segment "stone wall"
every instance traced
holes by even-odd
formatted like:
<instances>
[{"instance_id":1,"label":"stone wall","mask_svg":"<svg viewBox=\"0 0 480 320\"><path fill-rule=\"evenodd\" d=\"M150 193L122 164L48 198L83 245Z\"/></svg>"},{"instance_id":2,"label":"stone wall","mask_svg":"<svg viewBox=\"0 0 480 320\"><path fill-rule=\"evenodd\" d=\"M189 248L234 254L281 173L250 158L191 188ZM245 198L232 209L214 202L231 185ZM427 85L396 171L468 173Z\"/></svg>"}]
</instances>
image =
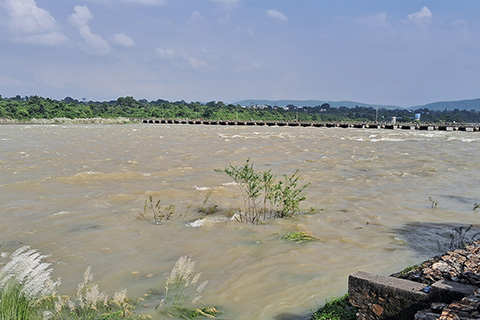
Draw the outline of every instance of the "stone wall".
<instances>
[{"instance_id":1,"label":"stone wall","mask_svg":"<svg viewBox=\"0 0 480 320\"><path fill-rule=\"evenodd\" d=\"M361 271L349 276L348 292L351 304L359 309L358 320L400 319L412 319L416 312L421 309L427 307L430 303L430 296L424 291L426 286L420 283L391 277L379 276Z\"/></svg>"},{"instance_id":2,"label":"stone wall","mask_svg":"<svg viewBox=\"0 0 480 320\"><path fill-rule=\"evenodd\" d=\"M441 279L430 286L422 283L392 277L380 276L364 272L358 272L349 276L349 295L351 304L359 309L357 316L358 320L379 320L383 319L408 320L414 319L416 313L421 310L431 307L433 302L440 303L446 306L454 301L459 300L474 293L478 287Z\"/></svg>"},{"instance_id":3,"label":"stone wall","mask_svg":"<svg viewBox=\"0 0 480 320\"><path fill-rule=\"evenodd\" d=\"M410 272L400 275L406 279L399 279L400 274L393 276L380 276L360 271L349 276L349 287L348 291L351 304L359 309L357 316L359 320L381 320L386 319L397 320L410 319L423 320L480 319L480 242L476 242L464 249L457 249L427 261Z\"/></svg>"}]
</instances>

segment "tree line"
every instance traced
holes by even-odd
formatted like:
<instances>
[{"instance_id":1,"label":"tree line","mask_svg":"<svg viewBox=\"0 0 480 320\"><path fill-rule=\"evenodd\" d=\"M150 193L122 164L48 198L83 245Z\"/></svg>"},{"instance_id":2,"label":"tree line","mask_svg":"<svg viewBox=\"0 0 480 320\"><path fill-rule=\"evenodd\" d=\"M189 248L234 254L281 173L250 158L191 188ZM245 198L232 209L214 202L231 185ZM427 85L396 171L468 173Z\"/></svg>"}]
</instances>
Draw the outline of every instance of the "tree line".
<instances>
[{"instance_id":1,"label":"tree line","mask_svg":"<svg viewBox=\"0 0 480 320\"><path fill-rule=\"evenodd\" d=\"M6 98L0 97L0 119L15 119L22 120L64 118L115 118L119 117L134 118L161 118L170 119L175 118L190 119L231 120L245 121L254 120L294 121L310 122L341 121L391 122L394 116L398 122L413 122L419 116L421 122L452 123L480 123L480 112L475 110L430 110L426 108L421 108L416 110L400 109L391 109L355 106L355 108L339 107L332 107L327 103L313 107L306 107L290 105L286 107L268 106L256 106L244 107L232 104L226 104L221 101L211 101L206 103L178 101L173 102L161 99L150 101L143 99L137 100L129 96L109 101L79 101L70 97L66 97L62 100L56 100L35 95L22 97L17 95L16 97Z\"/></svg>"}]
</instances>

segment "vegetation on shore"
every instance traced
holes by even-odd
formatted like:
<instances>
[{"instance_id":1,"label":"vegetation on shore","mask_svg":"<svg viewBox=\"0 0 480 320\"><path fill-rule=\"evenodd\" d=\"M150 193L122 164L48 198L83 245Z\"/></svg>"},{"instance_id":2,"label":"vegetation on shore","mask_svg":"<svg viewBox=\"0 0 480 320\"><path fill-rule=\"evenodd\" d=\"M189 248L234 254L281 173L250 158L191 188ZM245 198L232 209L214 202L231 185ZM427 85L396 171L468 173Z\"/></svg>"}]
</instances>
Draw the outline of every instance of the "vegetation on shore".
<instances>
[{"instance_id":1,"label":"vegetation on shore","mask_svg":"<svg viewBox=\"0 0 480 320\"><path fill-rule=\"evenodd\" d=\"M357 319L356 314L356 308L350 304L348 294L341 297L332 299L327 301L324 306L320 307L312 316L309 320L353 320Z\"/></svg>"},{"instance_id":2,"label":"vegetation on shore","mask_svg":"<svg viewBox=\"0 0 480 320\"><path fill-rule=\"evenodd\" d=\"M480 112L475 110L430 110L426 108L420 108L416 110L400 109L390 109L358 106L354 108L341 107L335 108L326 103L313 107L307 107L291 105L286 107L268 106L243 106L224 103L220 101L211 101L206 103L178 101L172 102L160 99L153 101L148 101L144 99L137 100L128 96L109 101L80 101L67 97L62 100L40 97L35 95L22 97L18 96L4 99L0 95L0 123L10 123L13 119L25 121L34 121L31 119L68 119L117 118L121 117L130 119L141 118L168 118L226 120L239 120L243 121L254 120L299 121L313 122L332 121L346 121L389 122L395 116L398 122L409 122L414 120L415 114L420 114L422 121L443 123L447 122L480 123Z\"/></svg>"},{"instance_id":3,"label":"vegetation on shore","mask_svg":"<svg viewBox=\"0 0 480 320\"><path fill-rule=\"evenodd\" d=\"M136 309L136 304L127 298L127 289L119 289L110 299L98 286L94 281L90 266L84 273L82 282L78 285L73 296L60 295L58 291L61 281L51 279L52 268L50 263L44 261L47 256L28 246L24 246L13 252L8 263L0 269L0 319L19 320L139 320L153 319L150 315L141 314ZM178 259L166 281L164 298L157 305L159 312L170 318L175 317L183 319L206 318L216 318L221 312L213 306L193 307L202 300L201 293L209 281L205 281L197 285L202 274L194 271L195 263L189 256L185 255Z\"/></svg>"}]
</instances>

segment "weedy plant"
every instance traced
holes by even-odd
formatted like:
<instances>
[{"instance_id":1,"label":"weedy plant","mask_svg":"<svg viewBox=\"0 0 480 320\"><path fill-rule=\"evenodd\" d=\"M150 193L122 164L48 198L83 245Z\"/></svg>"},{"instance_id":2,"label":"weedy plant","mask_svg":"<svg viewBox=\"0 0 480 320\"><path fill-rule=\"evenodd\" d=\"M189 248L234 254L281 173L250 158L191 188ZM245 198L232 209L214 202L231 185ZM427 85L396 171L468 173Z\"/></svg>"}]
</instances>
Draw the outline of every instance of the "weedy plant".
<instances>
[{"instance_id":1,"label":"weedy plant","mask_svg":"<svg viewBox=\"0 0 480 320\"><path fill-rule=\"evenodd\" d=\"M300 211L299 204L306 199L304 191L309 184L299 186L298 181L300 177L297 170L291 176L283 175L283 180L277 182L277 177L269 170L262 172L255 170L253 165L248 158L245 164L241 166L228 165L225 169L221 170L217 169L216 172L221 172L226 174L233 179L240 189L244 205L244 212L234 216L238 221L258 224L263 217L263 220L271 218L288 218Z\"/></svg>"},{"instance_id":2,"label":"weedy plant","mask_svg":"<svg viewBox=\"0 0 480 320\"><path fill-rule=\"evenodd\" d=\"M461 226L454 228L450 235L450 242L446 248L451 249L463 248L479 240L480 240L480 232L475 232L471 229L475 226L472 225L468 226Z\"/></svg>"},{"instance_id":3,"label":"weedy plant","mask_svg":"<svg viewBox=\"0 0 480 320\"><path fill-rule=\"evenodd\" d=\"M436 201L431 197L429 197L429 199L431 206L432 209L436 209L438 206L438 202Z\"/></svg>"},{"instance_id":4,"label":"weedy plant","mask_svg":"<svg viewBox=\"0 0 480 320\"><path fill-rule=\"evenodd\" d=\"M213 192L214 191L209 191L204 200L201 207L198 210L199 213L202 213L206 215L207 216L212 214L216 212L218 208L218 205L213 204L211 205L207 205L208 201L210 198Z\"/></svg>"},{"instance_id":5,"label":"weedy plant","mask_svg":"<svg viewBox=\"0 0 480 320\"><path fill-rule=\"evenodd\" d=\"M150 195L148 200L145 200L144 209L143 213L140 214L137 218L137 220L145 220L150 221L157 225L172 219L175 211L175 205L171 204L166 206L161 205L161 200L154 201L152 195Z\"/></svg>"},{"instance_id":6,"label":"weedy plant","mask_svg":"<svg viewBox=\"0 0 480 320\"><path fill-rule=\"evenodd\" d=\"M202 317L215 318L215 314L220 312L213 306L198 308L188 308L189 304L194 305L198 303L202 298L201 294L208 282L207 280L197 286L202 273L195 273L195 262L187 255L183 255L176 262L167 279L165 286L165 298L159 303L159 307L162 307L164 313L186 319L190 319L198 317Z\"/></svg>"}]
</instances>

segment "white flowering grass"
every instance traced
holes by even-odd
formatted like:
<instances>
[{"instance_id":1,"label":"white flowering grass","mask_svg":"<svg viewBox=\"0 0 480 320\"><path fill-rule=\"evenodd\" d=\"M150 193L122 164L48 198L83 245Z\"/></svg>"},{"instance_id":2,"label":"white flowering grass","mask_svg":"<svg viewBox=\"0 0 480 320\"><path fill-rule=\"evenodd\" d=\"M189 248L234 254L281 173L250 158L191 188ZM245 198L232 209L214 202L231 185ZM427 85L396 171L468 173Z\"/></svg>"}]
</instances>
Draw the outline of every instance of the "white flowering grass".
<instances>
[{"instance_id":1,"label":"white flowering grass","mask_svg":"<svg viewBox=\"0 0 480 320\"><path fill-rule=\"evenodd\" d=\"M201 276L201 273L194 273L195 263L188 255L182 255L177 261L166 281L165 290L166 295L163 304L166 310L182 310L188 299L193 304L197 303L201 298L200 294L203 290L208 282L207 280L195 288Z\"/></svg>"},{"instance_id":2,"label":"white flowering grass","mask_svg":"<svg viewBox=\"0 0 480 320\"><path fill-rule=\"evenodd\" d=\"M51 264L43 261L46 256L41 254L36 250L32 249L27 245L18 249L11 255L10 260L0 271L0 319L32 319L37 313L40 305L50 297L56 294L57 289L60 284L60 279L54 282L50 276L52 271Z\"/></svg>"},{"instance_id":3,"label":"white flowering grass","mask_svg":"<svg viewBox=\"0 0 480 320\"><path fill-rule=\"evenodd\" d=\"M90 266L87 268L84 273L82 282L77 286L75 296L72 298L64 296L58 298L55 304L55 312L52 319L72 320L95 319L151 319L147 316L137 315L133 313L134 307L127 298L127 289L122 289L115 292L113 298L109 300L106 293L102 292L94 281Z\"/></svg>"},{"instance_id":4,"label":"white flowering grass","mask_svg":"<svg viewBox=\"0 0 480 320\"><path fill-rule=\"evenodd\" d=\"M57 289L60 284L60 279L54 282L51 278L51 264L43 261L46 256L27 246L18 249L11 255L10 260L0 271L0 320L88 320L107 319L111 320L150 319L150 317L134 314L134 307L127 298L127 290L123 289L116 292L110 301L106 294L100 290L97 284L93 282L93 276L89 266L85 271L82 282L77 286L76 293L73 298L57 295Z\"/></svg>"}]
</instances>

